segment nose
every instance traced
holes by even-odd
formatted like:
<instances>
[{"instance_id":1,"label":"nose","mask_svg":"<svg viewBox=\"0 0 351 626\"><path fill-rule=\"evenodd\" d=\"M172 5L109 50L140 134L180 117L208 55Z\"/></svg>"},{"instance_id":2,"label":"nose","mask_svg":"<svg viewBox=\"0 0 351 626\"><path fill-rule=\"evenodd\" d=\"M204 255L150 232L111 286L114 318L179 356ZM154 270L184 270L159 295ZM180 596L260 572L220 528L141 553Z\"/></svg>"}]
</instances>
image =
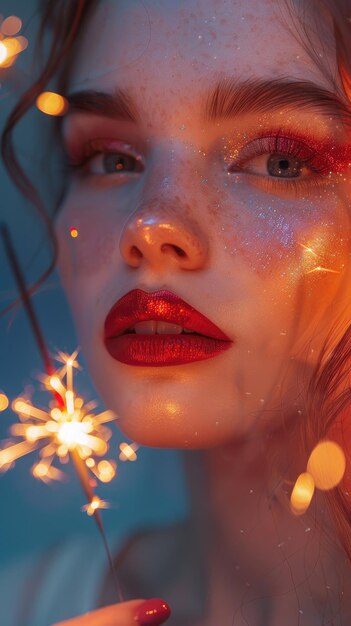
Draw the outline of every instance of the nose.
<instances>
[{"instance_id":1,"label":"nose","mask_svg":"<svg viewBox=\"0 0 351 626\"><path fill-rule=\"evenodd\" d=\"M130 267L137 268L147 264L154 269L163 269L168 266L186 270L197 270L205 267L208 259L208 239L202 228L189 216L184 214L185 207L180 206L179 202L173 204L169 201L162 201L158 198L154 198L132 214L124 226L120 240L120 251L123 259Z\"/></svg>"}]
</instances>

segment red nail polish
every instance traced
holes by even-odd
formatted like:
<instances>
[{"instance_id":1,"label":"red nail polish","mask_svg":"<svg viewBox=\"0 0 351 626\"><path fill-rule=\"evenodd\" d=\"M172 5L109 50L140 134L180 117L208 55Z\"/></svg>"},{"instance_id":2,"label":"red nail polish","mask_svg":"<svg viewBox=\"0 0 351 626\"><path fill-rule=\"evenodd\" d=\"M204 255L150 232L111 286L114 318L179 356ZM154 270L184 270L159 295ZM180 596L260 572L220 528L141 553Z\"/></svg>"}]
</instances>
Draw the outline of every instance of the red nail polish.
<instances>
[{"instance_id":1,"label":"red nail polish","mask_svg":"<svg viewBox=\"0 0 351 626\"><path fill-rule=\"evenodd\" d=\"M166 621L171 614L171 610L168 604L164 600L157 598L146 600L137 610L134 619L142 626L150 625L153 626L158 626Z\"/></svg>"}]
</instances>

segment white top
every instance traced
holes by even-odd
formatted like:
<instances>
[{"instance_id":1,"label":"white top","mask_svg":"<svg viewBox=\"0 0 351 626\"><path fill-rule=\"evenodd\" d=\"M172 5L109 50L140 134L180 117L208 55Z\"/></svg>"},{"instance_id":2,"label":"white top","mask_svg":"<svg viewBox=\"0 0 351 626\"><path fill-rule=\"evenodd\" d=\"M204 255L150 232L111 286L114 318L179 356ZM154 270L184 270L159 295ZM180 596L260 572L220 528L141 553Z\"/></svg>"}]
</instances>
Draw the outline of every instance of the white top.
<instances>
[{"instance_id":1,"label":"white top","mask_svg":"<svg viewBox=\"0 0 351 626\"><path fill-rule=\"evenodd\" d=\"M86 612L97 606L106 569L106 557L102 543L98 538L93 540L85 538L70 541L40 555L28 557L22 561L12 563L0 571L0 602L1 626L49 626L54 623L67 619ZM124 540L122 536L115 544L114 549L118 550L118 544Z\"/></svg>"},{"instance_id":2,"label":"white top","mask_svg":"<svg viewBox=\"0 0 351 626\"><path fill-rule=\"evenodd\" d=\"M48 626L88 612L102 605L118 602L112 582L102 542L97 534L96 539L84 538L69 541L35 557L30 557L20 562L16 562L0 570L0 626ZM117 572L125 600L141 597L163 597L172 606L172 624L185 626L195 623L203 614L203 602L206 595L206 582L203 576L202 560L195 537L188 522L182 522L175 525L139 533L132 536L121 536L109 541L111 552L118 556L115 560Z\"/></svg>"}]
</instances>

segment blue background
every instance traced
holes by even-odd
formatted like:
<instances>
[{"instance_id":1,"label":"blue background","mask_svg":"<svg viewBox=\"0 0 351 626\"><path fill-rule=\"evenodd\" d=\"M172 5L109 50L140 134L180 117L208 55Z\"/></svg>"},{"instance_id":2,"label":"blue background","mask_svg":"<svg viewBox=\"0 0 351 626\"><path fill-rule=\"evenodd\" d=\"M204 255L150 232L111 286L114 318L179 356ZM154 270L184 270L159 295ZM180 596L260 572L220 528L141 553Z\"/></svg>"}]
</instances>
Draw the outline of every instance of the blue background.
<instances>
[{"instance_id":1,"label":"blue background","mask_svg":"<svg viewBox=\"0 0 351 626\"><path fill-rule=\"evenodd\" d=\"M79 510L85 501L73 469L68 467L69 481L48 486L33 478L29 470L37 455L33 453L17 462L15 468L0 477L0 566L26 553L37 552L70 536L97 533L93 520ZM102 514L107 532L137 528L184 518L187 511L187 499L180 456L176 451L140 448L138 452L138 461L134 463L118 463L118 475L110 485L102 485L98 491L100 496L110 501L114 507ZM50 399L47 393L40 390L38 376L44 369L24 311L21 306L5 316L0 316L0 389L12 399L29 387L36 390L36 403L43 405ZM22 265L29 283L40 275L48 261L49 255L45 232L33 210L14 187L0 164L0 219L8 224ZM1 0L1 13L4 17L15 14L23 20L22 33L29 39L29 47L19 57L14 67L9 70L0 69L0 131L19 94L30 83L36 21L36 3L31 0ZM56 274L52 274L34 297L33 302L51 353L55 354L59 350L72 353L78 344L67 304ZM36 145L46 146L45 126L46 122L38 111L32 111L20 125L15 139L27 174L31 175L40 169L44 183L49 177L45 149L44 158L36 153ZM3 247L0 241L0 311L18 295ZM80 354L79 360L84 369L76 378L76 387L86 399L97 399ZM8 410L0 414L0 441L8 437L8 428L16 419L15 414ZM118 459L118 444L125 439L113 425L114 433L109 457Z\"/></svg>"}]
</instances>

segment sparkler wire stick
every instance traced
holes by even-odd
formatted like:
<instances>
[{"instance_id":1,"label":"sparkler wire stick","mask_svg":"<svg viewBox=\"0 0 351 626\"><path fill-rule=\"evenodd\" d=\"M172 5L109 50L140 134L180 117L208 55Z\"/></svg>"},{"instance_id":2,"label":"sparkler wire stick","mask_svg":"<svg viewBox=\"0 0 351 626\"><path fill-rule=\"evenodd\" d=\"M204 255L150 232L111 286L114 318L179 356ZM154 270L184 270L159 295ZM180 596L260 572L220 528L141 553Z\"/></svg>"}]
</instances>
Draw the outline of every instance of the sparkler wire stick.
<instances>
[{"instance_id":1,"label":"sparkler wire stick","mask_svg":"<svg viewBox=\"0 0 351 626\"><path fill-rule=\"evenodd\" d=\"M50 356L36 314L26 287L25 280L6 224L0 223L0 230L6 253L12 269L32 330L48 376L54 375L54 370ZM124 599L114 565L113 560L104 529L101 515L98 509L98 505L94 508L94 502L98 502L92 488L86 466L83 462L78 453L74 450L70 450L70 455L79 479L82 488L91 509L90 515L94 517L98 529L102 538L108 561L119 601L123 602ZM65 406L64 400L58 391L52 389L52 392L60 408Z\"/></svg>"},{"instance_id":2,"label":"sparkler wire stick","mask_svg":"<svg viewBox=\"0 0 351 626\"><path fill-rule=\"evenodd\" d=\"M118 598L121 603L124 600L111 553L107 540L99 510L95 509L92 514L95 519L98 528L103 541L109 564L111 573L112 574ZM93 503L94 501L94 494L90 482L86 467L77 453L73 450L70 454L79 478L83 490L87 498L88 502Z\"/></svg>"},{"instance_id":3,"label":"sparkler wire stick","mask_svg":"<svg viewBox=\"0 0 351 626\"><path fill-rule=\"evenodd\" d=\"M26 287L24 278L14 249L9 231L6 224L1 223L0 228L3 241L6 253L11 265L12 270L29 320L33 331L36 342L42 358L45 370L49 376L53 375L54 370L38 321ZM60 396L59 399L55 396L62 407L62 399Z\"/></svg>"}]
</instances>

